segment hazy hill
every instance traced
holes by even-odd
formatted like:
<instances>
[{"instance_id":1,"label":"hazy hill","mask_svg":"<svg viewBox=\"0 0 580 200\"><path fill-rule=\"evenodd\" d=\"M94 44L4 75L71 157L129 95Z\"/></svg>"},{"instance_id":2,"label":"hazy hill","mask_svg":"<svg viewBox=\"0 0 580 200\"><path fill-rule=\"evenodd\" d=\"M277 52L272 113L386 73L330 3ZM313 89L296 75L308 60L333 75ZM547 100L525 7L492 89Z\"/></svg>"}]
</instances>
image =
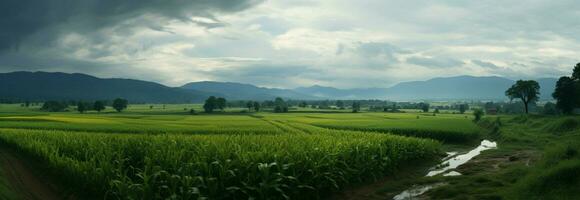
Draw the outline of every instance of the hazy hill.
<instances>
[{"instance_id":1,"label":"hazy hill","mask_svg":"<svg viewBox=\"0 0 580 200\"><path fill-rule=\"evenodd\" d=\"M207 81L190 83L178 88L168 87L157 83L130 79L103 79L83 74L50 73L44 72L15 72L11 73L0 73L0 99L25 100L98 100L113 99L119 97L128 98L131 102L162 103L178 103L201 102L210 95L225 97L230 100L272 100L276 98L313 100L318 99L377 99L400 100L505 100L504 91L516 81L500 77L484 77L462 76L442 78L436 78L425 81L417 81L400 83L390 88L368 88L340 89L316 85L309 87L302 87L294 89L282 89L259 87L253 85L240 83ZM541 86L542 99L551 99L551 95L554 90L557 79L553 78L537 79Z\"/></svg>"},{"instance_id":2,"label":"hazy hill","mask_svg":"<svg viewBox=\"0 0 580 200\"><path fill-rule=\"evenodd\" d=\"M323 86L315 85L310 87L300 87L293 90L303 93L312 95L320 98L327 99L383 99L387 98L386 94L387 88L367 88L345 89L339 89L331 87L325 87Z\"/></svg>"},{"instance_id":3,"label":"hazy hill","mask_svg":"<svg viewBox=\"0 0 580 200\"><path fill-rule=\"evenodd\" d=\"M194 82L183 85L181 88L194 90L211 93L220 93L224 95L227 99L238 100L272 100L277 97L281 97L287 99L315 99L317 98L309 94L301 93L296 91L285 89L267 88L254 86L254 85L238 83L226 82L203 81L201 82Z\"/></svg>"},{"instance_id":4,"label":"hazy hill","mask_svg":"<svg viewBox=\"0 0 580 200\"><path fill-rule=\"evenodd\" d=\"M516 81L500 77L485 77L463 76L456 77L436 78L425 81L421 81L403 82L389 88L340 89L329 87L325 87L316 85L311 87L302 87L294 89L297 91L323 98L332 99L378 99L401 100L451 100L458 99L481 100L501 100L506 99L504 92ZM557 79L553 78L537 79L541 87L541 95L542 99L551 99L551 95L554 90Z\"/></svg>"},{"instance_id":5,"label":"hazy hill","mask_svg":"<svg viewBox=\"0 0 580 200\"><path fill-rule=\"evenodd\" d=\"M83 74L52 73L44 72L15 72L11 73L0 73L0 99L33 100L31 101L54 100L108 100L120 97L125 98L132 102L163 103L173 103L202 102L205 98L211 94L190 90L186 90L179 88L172 88L157 83L137 80L125 79L103 79Z\"/></svg>"}]
</instances>

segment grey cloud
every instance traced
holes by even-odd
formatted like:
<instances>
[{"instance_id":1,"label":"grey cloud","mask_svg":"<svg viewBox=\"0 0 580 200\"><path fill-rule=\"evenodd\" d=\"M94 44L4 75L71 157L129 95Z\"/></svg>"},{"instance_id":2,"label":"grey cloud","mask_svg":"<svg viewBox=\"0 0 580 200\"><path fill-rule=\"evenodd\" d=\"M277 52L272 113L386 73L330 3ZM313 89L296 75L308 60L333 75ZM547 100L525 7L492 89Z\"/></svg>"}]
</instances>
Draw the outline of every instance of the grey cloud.
<instances>
[{"instance_id":1,"label":"grey cloud","mask_svg":"<svg viewBox=\"0 0 580 200\"><path fill-rule=\"evenodd\" d=\"M488 62L480 60L471 60L471 62L479 66L486 68L494 69L498 69L501 68L496 65L490 62Z\"/></svg>"},{"instance_id":2,"label":"grey cloud","mask_svg":"<svg viewBox=\"0 0 580 200\"><path fill-rule=\"evenodd\" d=\"M237 1L221 0L195 0L187 1L169 0L165 1L155 0L84 0L80 1L58 0L5 0L0 2L0 38L0 50L17 49L20 44L31 37L41 37L40 41L46 42L55 39L58 35L69 32L88 33L107 27L118 25L124 22L123 26L138 26L159 28L159 24L172 19L191 22L190 17L195 16L215 19L214 14L240 11L263 1L261 0L241 0ZM154 16L158 21L136 21L132 24L126 22L145 15ZM219 21L213 20L217 23L195 22L193 23L210 28L224 26Z\"/></svg>"},{"instance_id":3,"label":"grey cloud","mask_svg":"<svg viewBox=\"0 0 580 200\"><path fill-rule=\"evenodd\" d=\"M411 57L406 60L409 63L426 67L431 68L441 68L454 67L461 66L465 63L462 61L450 58L440 57L429 58L423 57L418 57L414 56L416 57Z\"/></svg>"},{"instance_id":4,"label":"grey cloud","mask_svg":"<svg viewBox=\"0 0 580 200\"><path fill-rule=\"evenodd\" d=\"M408 53L400 48L388 43L373 42L369 42L367 43L360 43L360 44L357 49L360 54L371 57L375 57L381 55L385 55L392 58L393 57L395 53Z\"/></svg>"}]
</instances>

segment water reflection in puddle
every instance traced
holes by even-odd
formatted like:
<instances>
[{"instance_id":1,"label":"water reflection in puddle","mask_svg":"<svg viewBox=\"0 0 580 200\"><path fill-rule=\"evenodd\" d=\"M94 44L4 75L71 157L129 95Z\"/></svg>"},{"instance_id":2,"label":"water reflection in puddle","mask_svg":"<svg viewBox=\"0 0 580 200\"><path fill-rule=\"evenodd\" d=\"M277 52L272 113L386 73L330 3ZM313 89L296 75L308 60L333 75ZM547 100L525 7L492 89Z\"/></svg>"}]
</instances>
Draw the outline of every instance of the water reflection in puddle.
<instances>
[{"instance_id":1,"label":"water reflection in puddle","mask_svg":"<svg viewBox=\"0 0 580 200\"><path fill-rule=\"evenodd\" d=\"M445 185L443 183L439 183L437 184L422 186L416 186L401 193L393 198L395 200L408 200L421 195L430 190L437 187Z\"/></svg>"},{"instance_id":2,"label":"water reflection in puddle","mask_svg":"<svg viewBox=\"0 0 580 200\"><path fill-rule=\"evenodd\" d=\"M476 156L480 154L483 151L497 148L497 144L488 140L483 140L479 146L469 152L468 153L456 156L452 156L452 157L446 160L433 170L428 173L427 176L434 176L448 171L452 169L455 169L460 166L466 163Z\"/></svg>"},{"instance_id":3,"label":"water reflection in puddle","mask_svg":"<svg viewBox=\"0 0 580 200\"><path fill-rule=\"evenodd\" d=\"M447 152L448 156L443 159L443 162L432 169L426 176L429 177L435 176L441 174L444 176L461 176L461 173L454 171L450 171L466 163L478 155L483 151L497 148L497 143L487 140L483 140L479 146L469 152L465 154L457 155L457 152ZM401 193L393 198L395 200L409 200L421 195L434 188L444 185L444 183L439 183L435 184L422 186L415 186Z\"/></svg>"}]
</instances>

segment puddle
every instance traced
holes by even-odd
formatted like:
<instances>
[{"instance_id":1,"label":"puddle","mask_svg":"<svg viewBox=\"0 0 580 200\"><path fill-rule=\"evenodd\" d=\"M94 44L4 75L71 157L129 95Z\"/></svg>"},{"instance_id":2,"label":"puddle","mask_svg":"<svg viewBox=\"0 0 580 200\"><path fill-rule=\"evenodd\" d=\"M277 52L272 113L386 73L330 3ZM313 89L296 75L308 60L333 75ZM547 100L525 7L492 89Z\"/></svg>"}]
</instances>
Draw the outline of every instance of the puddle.
<instances>
[{"instance_id":1,"label":"puddle","mask_svg":"<svg viewBox=\"0 0 580 200\"><path fill-rule=\"evenodd\" d=\"M449 172L443 175L443 176L447 176L445 177L450 176L461 176L462 174L458 172L454 171L450 171L452 172Z\"/></svg>"},{"instance_id":2,"label":"puddle","mask_svg":"<svg viewBox=\"0 0 580 200\"><path fill-rule=\"evenodd\" d=\"M467 153L455 156L453 156L449 158L439 165L439 168L435 169L431 171L426 175L430 177L441 174L453 169L455 169L460 166L466 163L478 155L483 151L497 148L497 144L496 142L492 142L488 140L483 140L479 146Z\"/></svg>"},{"instance_id":3,"label":"puddle","mask_svg":"<svg viewBox=\"0 0 580 200\"><path fill-rule=\"evenodd\" d=\"M440 183L436 184L423 186L418 186L412 187L412 188L401 193L393 198L393 200L409 200L421 195L434 188L445 185L446 184Z\"/></svg>"},{"instance_id":4,"label":"puddle","mask_svg":"<svg viewBox=\"0 0 580 200\"><path fill-rule=\"evenodd\" d=\"M450 171L466 163L478 155L483 151L497 148L497 143L487 140L483 140L479 146L467 153L459 155L457 152L448 152L442 163L433 168L426 176L429 177L435 176L441 174L444 176L461 176L462 174L458 172L454 171ZM445 183L439 183L437 184L421 186L415 186L401 193L393 198L395 200L405 200L412 199L423 194L432 189L441 186Z\"/></svg>"}]
</instances>

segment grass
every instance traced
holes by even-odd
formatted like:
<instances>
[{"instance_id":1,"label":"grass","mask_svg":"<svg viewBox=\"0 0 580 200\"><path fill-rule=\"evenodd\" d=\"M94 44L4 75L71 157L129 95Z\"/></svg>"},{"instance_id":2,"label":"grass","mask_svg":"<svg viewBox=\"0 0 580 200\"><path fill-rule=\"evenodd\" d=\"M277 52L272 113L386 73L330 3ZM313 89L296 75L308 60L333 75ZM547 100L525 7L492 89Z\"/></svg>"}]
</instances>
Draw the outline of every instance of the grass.
<instances>
[{"instance_id":1,"label":"grass","mask_svg":"<svg viewBox=\"0 0 580 200\"><path fill-rule=\"evenodd\" d=\"M307 110L295 110L291 113L279 114L265 112L255 113L241 113L234 108L223 113L190 115L186 109L200 105L164 105L154 105L152 110L148 105L132 105L123 113L108 111L100 113L92 112L81 114L74 112L52 113L41 112L35 107L25 108L15 105L0 105L0 142L43 165L61 185L79 191L83 198L146 199L180 198L185 199L204 197L213 199L250 198L266 199L305 198L319 198L349 186L367 183L398 172L402 166L434 161L440 154L440 143L433 140L399 136L362 130L356 131L321 128L319 123L355 121L364 121L382 123L393 123L392 127L412 129L402 121L417 122L415 114L352 113L314 112ZM430 121L454 123L459 120L468 121L460 116L441 115L436 117L425 116L423 128L446 129L441 125Z\"/></svg>"},{"instance_id":2,"label":"grass","mask_svg":"<svg viewBox=\"0 0 580 200\"><path fill-rule=\"evenodd\" d=\"M531 115L529 116L507 116L488 117L479 123L488 129L483 136L487 138L492 138L498 142L498 149L484 152L473 160L457 169L464 176L452 177L425 177L412 180L410 185L415 184L445 183L445 185L429 191L426 195L434 199L577 199L580 183L580 128L568 128L567 122L574 117L539 116ZM554 131L554 127L558 128L562 126L566 128L564 132ZM382 189L384 193L392 193L391 186ZM493 130L498 120L497 117L500 117L499 130Z\"/></svg>"},{"instance_id":3,"label":"grass","mask_svg":"<svg viewBox=\"0 0 580 200\"><path fill-rule=\"evenodd\" d=\"M183 108L198 105L166 105L165 111L156 104L152 110L146 105L132 106L124 113L107 112L79 114L74 112L56 113L39 112L34 108L0 105L0 141L48 167L61 183L96 197L146 199L173 197L243 198L272 199L297 198L308 199L319 198L352 186L360 186L387 176L396 177L396 181L387 181L378 193L392 195L411 185L442 182L446 184L427 193L432 199L574 199L580 186L580 155L580 128L576 117L524 116L488 116L478 125L474 124L470 115L454 114L400 113L356 113L310 110L293 110L289 113L278 114L266 112L240 113L236 108L223 113L190 115ZM435 161L443 150L461 150L481 138L494 139L500 149L487 151L457 170L464 176L420 178L424 168L405 171L406 166L417 166ZM407 178L396 176L400 171L412 175Z\"/></svg>"},{"instance_id":4,"label":"grass","mask_svg":"<svg viewBox=\"0 0 580 200\"><path fill-rule=\"evenodd\" d=\"M104 194L109 198L157 199L174 197L187 199L195 197L224 198L268 198L272 199L293 198L317 198L321 195L337 190L349 184L373 180L394 172L400 164L410 161L431 158L438 153L438 143L434 141L380 134L343 131L327 131L316 127L302 126L317 134L297 133L278 135L139 135L91 133L13 129L0 129L0 141L50 166L53 172L61 177L62 181L78 188L88 194Z\"/></svg>"}]
</instances>

